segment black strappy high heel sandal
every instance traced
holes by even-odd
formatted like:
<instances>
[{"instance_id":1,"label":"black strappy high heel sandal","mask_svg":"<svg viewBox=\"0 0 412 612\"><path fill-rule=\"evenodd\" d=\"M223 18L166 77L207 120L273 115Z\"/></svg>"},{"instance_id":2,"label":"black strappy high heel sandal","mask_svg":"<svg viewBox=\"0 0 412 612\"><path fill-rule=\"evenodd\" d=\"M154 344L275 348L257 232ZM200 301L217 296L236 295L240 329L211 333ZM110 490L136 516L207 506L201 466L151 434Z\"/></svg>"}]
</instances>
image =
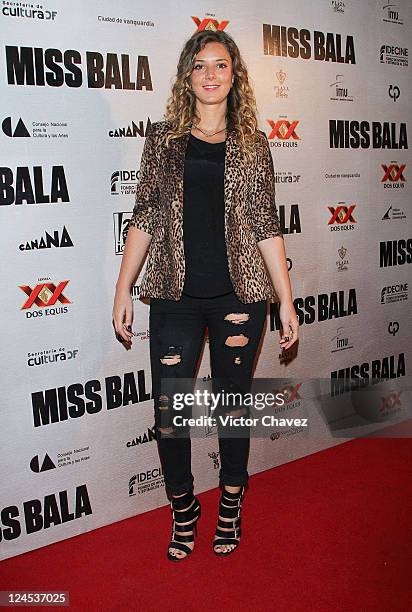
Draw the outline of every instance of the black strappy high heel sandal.
<instances>
[{"instance_id":1,"label":"black strappy high heel sandal","mask_svg":"<svg viewBox=\"0 0 412 612\"><path fill-rule=\"evenodd\" d=\"M185 495L178 497L172 497L170 503L173 517L171 540L169 544L167 556L169 560L176 561L180 561L188 557L192 553L192 549L184 542L193 542L195 533L197 537L197 523L201 514L201 507L197 498L193 495L193 491L189 491ZM173 548L186 552L186 556L178 557L169 552ZM191 531L195 532L189 535L182 535L182 533Z\"/></svg>"},{"instance_id":2,"label":"black strappy high heel sandal","mask_svg":"<svg viewBox=\"0 0 412 612\"><path fill-rule=\"evenodd\" d=\"M216 538L212 544L214 553L219 556L226 556L234 552L240 543L241 529L240 525L241 519L240 514L245 486L241 486L239 492L235 493L228 492L224 486L219 505L219 511L218 526L215 533ZM224 551L217 551L215 547L223 545L234 545L234 548ZM223 521L220 517L231 519L230 521ZM221 528L227 529L232 526L232 530L224 531Z\"/></svg>"}]
</instances>

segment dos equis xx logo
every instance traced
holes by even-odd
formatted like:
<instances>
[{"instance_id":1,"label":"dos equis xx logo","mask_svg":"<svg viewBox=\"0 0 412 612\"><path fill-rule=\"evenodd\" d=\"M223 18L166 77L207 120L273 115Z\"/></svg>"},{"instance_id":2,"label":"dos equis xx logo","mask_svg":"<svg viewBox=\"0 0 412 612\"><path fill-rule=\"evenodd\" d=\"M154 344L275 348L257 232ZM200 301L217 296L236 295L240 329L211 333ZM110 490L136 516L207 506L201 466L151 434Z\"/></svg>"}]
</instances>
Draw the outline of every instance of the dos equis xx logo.
<instances>
[{"instance_id":1,"label":"dos equis xx logo","mask_svg":"<svg viewBox=\"0 0 412 612\"><path fill-rule=\"evenodd\" d=\"M39 282L33 288L28 285L20 285L19 288L26 294L27 298L21 307L21 310L26 311L26 318L34 318L43 316L52 315L67 313L67 308L66 304L72 303L63 292L64 292L70 280L61 281L57 285L49 279L39 279ZM36 305L40 310L34 309ZM60 306L61 303L65 306Z\"/></svg>"}]
</instances>

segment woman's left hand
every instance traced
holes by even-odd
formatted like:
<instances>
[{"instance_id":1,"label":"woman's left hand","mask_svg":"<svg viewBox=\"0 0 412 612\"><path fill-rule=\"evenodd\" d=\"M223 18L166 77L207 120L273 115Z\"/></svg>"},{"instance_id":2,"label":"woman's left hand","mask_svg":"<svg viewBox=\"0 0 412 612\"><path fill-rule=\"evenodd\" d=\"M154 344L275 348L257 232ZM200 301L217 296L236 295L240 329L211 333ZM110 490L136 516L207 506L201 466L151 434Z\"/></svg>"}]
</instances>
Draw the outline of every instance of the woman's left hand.
<instances>
[{"instance_id":1,"label":"woman's left hand","mask_svg":"<svg viewBox=\"0 0 412 612\"><path fill-rule=\"evenodd\" d=\"M280 346L283 351L289 348L295 343L298 338L299 320L294 307L293 302L281 302L279 312L282 328L281 333Z\"/></svg>"}]
</instances>

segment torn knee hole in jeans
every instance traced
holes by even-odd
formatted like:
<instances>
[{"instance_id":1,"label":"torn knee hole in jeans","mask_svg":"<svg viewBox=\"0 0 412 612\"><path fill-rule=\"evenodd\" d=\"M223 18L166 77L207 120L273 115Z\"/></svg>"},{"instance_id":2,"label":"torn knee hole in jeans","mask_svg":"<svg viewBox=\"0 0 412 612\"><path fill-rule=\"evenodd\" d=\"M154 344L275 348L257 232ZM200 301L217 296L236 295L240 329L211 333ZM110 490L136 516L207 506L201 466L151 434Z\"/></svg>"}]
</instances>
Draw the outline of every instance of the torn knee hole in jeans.
<instances>
[{"instance_id":1,"label":"torn knee hole in jeans","mask_svg":"<svg viewBox=\"0 0 412 612\"><path fill-rule=\"evenodd\" d=\"M228 412L228 415L235 417L245 416L247 413L247 409L243 406Z\"/></svg>"},{"instance_id":2,"label":"torn knee hole in jeans","mask_svg":"<svg viewBox=\"0 0 412 612\"><path fill-rule=\"evenodd\" d=\"M160 362L164 365L176 365L181 362L182 352L183 347L180 345L170 345L168 348L166 353L160 358Z\"/></svg>"},{"instance_id":3,"label":"torn knee hole in jeans","mask_svg":"<svg viewBox=\"0 0 412 612\"><path fill-rule=\"evenodd\" d=\"M249 320L250 316L248 313L231 313L227 315L226 315L224 320L230 321L231 322L236 325L242 324Z\"/></svg>"},{"instance_id":4,"label":"torn knee hole in jeans","mask_svg":"<svg viewBox=\"0 0 412 612\"><path fill-rule=\"evenodd\" d=\"M159 427L159 432L163 434L173 434L175 430L174 429L173 427Z\"/></svg>"},{"instance_id":5,"label":"torn knee hole in jeans","mask_svg":"<svg viewBox=\"0 0 412 612\"><path fill-rule=\"evenodd\" d=\"M168 410L169 408L169 397L166 395L160 395L159 398L159 409L162 410Z\"/></svg>"},{"instance_id":6,"label":"torn knee hole in jeans","mask_svg":"<svg viewBox=\"0 0 412 612\"><path fill-rule=\"evenodd\" d=\"M241 335L233 336L228 336L226 339L225 344L230 347L242 347L248 344L249 340L249 339L246 335L240 334Z\"/></svg>"}]
</instances>

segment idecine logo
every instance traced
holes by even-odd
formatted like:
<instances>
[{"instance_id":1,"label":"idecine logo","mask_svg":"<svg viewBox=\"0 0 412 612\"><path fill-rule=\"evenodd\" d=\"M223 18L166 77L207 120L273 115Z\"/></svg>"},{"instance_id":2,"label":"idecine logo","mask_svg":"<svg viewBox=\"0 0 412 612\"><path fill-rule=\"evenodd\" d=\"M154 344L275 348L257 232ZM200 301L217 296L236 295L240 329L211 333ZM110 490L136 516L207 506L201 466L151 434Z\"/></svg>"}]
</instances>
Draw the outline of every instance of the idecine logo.
<instances>
[{"instance_id":1,"label":"idecine logo","mask_svg":"<svg viewBox=\"0 0 412 612\"><path fill-rule=\"evenodd\" d=\"M383 44L380 48L380 62L384 64L403 67L408 67L408 48L392 45Z\"/></svg>"},{"instance_id":2,"label":"idecine logo","mask_svg":"<svg viewBox=\"0 0 412 612\"><path fill-rule=\"evenodd\" d=\"M70 280L62 281L56 285L48 279L38 279L41 281L32 288L27 285L22 285L18 287L28 296L27 299L21 307L21 310L26 311L26 318L39 318L43 316L64 314L68 311L67 306L55 307L56 303L59 302L62 304L70 304L71 302L63 293L63 292ZM40 310L35 310L33 306L37 306Z\"/></svg>"},{"instance_id":3,"label":"idecine logo","mask_svg":"<svg viewBox=\"0 0 412 612\"><path fill-rule=\"evenodd\" d=\"M353 214L356 204L352 204L348 206L343 203L339 203L338 206L328 206L328 209L331 214L328 224L330 226L331 231L354 230L356 221Z\"/></svg>"},{"instance_id":4,"label":"idecine logo","mask_svg":"<svg viewBox=\"0 0 412 612\"><path fill-rule=\"evenodd\" d=\"M134 475L130 478L128 484L129 496L135 496L136 492L135 488L137 483L137 493L140 495L164 486L164 478L161 466L157 466Z\"/></svg>"},{"instance_id":5,"label":"idecine logo","mask_svg":"<svg viewBox=\"0 0 412 612\"><path fill-rule=\"evenodd\" d=\"M132 72L129 55L125 54L107 53L103 56L100 52L86 51L83 61L81 52L71 49L63 51L55 48L45 49L34 47L5 46L7 77L7 84L12 85L22 85L60 87L65 86L77 89L83 85L82 61L86 62L87 88L98 88L132 90L140 90L153 91L148 57L139 55L135 62L134 81L130 80Z\"/></svg>"},{"instance_id":6,"label":"idecine logo","mask_svg":"<svg viewBox=\"0 0 412 612\"><path fill-rule=\"evenodd\" d=\"M111 185L111 195L129 195L134 194L136 190L136 186L138 179L138 171L134 170L118 170L112 173L110 181Z\"/></svg>"},{"instance_id":7,"label":"idecine logo","mask_svg":"<svg viewBox=\"0 0 412 612\"><path fill-rule=\"evenodd\" d=\"M34 166L32 168L26 167L17 167L15 171L8 167L0 167L0 205L9 205L14 204L19 205L24 203L31 204L46 204L60 202L70 202L65 172L63 166L52 166L50 176L49 189L46 193L45 189L42 166Z\"/></svg>"},{"instance_id":8,"label":"idecine logo","mask_svg":"<svg viewBox=\"0 0 412 612\"><path fill-rule=\"evenodd\" d=\"M267 122L271 128L271 131L268 135L268 139L271 146L282 147L297 147L301 137L298 135L297 128L299 124L299 120L290 121L286 117L282 117L278 120L267 119Z\"/></svg>"},{"instance_id":9,"label":"idecine logo","mask_svg":"<svg viewBox=\"0 0 412 612\"><path fill-rule=\"evenodd\" d=\"M331 292L330 294L324 293L302 297L298 297L294 299L294 304L299 320L299 325L325 321L337 318L347 317L358 314L356 288ZM270 305L270 331L278 331L281 327L278 302Z\"/></svg>"},{"instance_id":10,"label":"idecine logo","mask_svg":"<svg viewBox=\"0 0 412 612\"><path fill-rule=\"evenodd\" d=\"M201 20L195 16L191 16L191 18L197 27L196 31L208 30L215 31L222 31L226 28L230 21L224 20L219 23L213 14L206 13L206 17Z\"/></svg>"},{"instance_id":11,"label":"idecine logo","mask_svg":"<svg viewBox=\"0 0 412 612\"><path fill-rule=\"evenodd\" d=\"M31 499L23 502L21 509L16 505L7 506L0 510L0 542L15 540L23 534L28 535L81 518L93 513L86 484L76 486L75 493L64 490L44 496L44 499Z\"/></svg>"},{"instance_id":12,"label":"idecine logo","mask_svg":"<svg viewBox=\"0 0 412 612\"><path fill-rule=\"evenodd\" d=\"M330 119L329 125L330 148L352 148L356 149L361 148L367 149L367 148L398 149L408 149L407 132L406 123L399 124L386 122L382 123L378 122L339 120Z\"/></svg>"},{"instance_id":13,"label":"idecine logo","mask_svg":"<svg viewBox=\"0 0 412 612\"><path fill-rule=\"evenodd\" d=\"M345 36L328 32L316 31L313 32L313 39L310 31L306 29L299 29L295 27L288 27L276 25L263 24L263 53L266 55L294 58L300 58L306 60L313 58L314 60L356 64L355 57L354 41L352 36Z\"/></svg>"},{"instance_id":14,"label":"idecine logo","mask_svg":"<svg viewBox=\"0 0 412 612\"><path fill-rule=\"evenodd\" d=\"M405 172L406 164L399 165L396 161L392 161L389 165L382 164L381 166L384 172L384 174L381 180L385 189L391 188L404 189L406 180L403 173Z\"/></svg>"},{"instance_id":15,"label":"idecine logo","mask_svg":"<svg viewBox=\"0 0 412 612\"><path fill-rule=\"evenodd\" d=\"M380 304L392 303L406 301L408 298L408 290L409 292L408 282L404 282L391 285L385 286L381 289L380 300Z\"/></svg>"}]
</instances>

